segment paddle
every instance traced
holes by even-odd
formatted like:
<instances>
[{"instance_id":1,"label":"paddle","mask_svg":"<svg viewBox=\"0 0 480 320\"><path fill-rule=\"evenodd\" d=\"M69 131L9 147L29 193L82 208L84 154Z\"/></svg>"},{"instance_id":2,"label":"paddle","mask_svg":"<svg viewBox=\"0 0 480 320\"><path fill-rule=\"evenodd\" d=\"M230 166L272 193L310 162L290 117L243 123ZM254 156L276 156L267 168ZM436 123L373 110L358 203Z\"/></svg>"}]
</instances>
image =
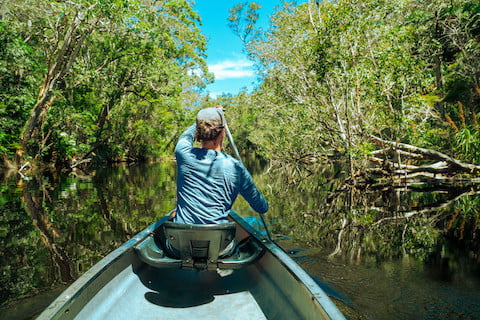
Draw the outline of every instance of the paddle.
<instances>
[{"instance_id":1,"label":"paddle","mask_svg":"<svg viewBox=\"0 0 480 320\"><path fill-rule=\"evenodd\" d=\"M235 157L243 164L237 148L234 142L231 134L226 122L225 121L225 125L224 125L227 136L228 139L231 145L234 152ZM259 214L261 220L264 226L267 236L268 240L273 241L270 233L266 223L262 214Z\"/></svg>"}]
</instances>

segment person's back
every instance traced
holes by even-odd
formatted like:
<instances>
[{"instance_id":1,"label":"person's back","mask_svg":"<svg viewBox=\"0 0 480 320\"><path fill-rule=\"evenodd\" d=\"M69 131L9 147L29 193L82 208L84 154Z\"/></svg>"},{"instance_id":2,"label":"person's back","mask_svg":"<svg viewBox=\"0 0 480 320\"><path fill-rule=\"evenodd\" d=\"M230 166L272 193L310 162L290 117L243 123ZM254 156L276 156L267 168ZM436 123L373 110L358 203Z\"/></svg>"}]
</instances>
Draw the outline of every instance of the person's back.
<instances>
[{"instance_id":1,"label":"person's back","mask_svg":"<svg viewBox=\"0 0 480 320\"><path fill-rule=\"evenodd\" d=\"M179 139L175 151L177 163L177 207L174 221L179 223L202 224L224 223L228 221L228 214L239 192L243 196L254 210L263 214L268 210L268 202L258 190L254 184L251 176L244 166L237 160L221 151L223 141L225 120L220 109L208 108L200 111L197 116L197 122L185 131ZM202 148L193 148L195 137L202 143Z\"/></svg>"}]
</instances>

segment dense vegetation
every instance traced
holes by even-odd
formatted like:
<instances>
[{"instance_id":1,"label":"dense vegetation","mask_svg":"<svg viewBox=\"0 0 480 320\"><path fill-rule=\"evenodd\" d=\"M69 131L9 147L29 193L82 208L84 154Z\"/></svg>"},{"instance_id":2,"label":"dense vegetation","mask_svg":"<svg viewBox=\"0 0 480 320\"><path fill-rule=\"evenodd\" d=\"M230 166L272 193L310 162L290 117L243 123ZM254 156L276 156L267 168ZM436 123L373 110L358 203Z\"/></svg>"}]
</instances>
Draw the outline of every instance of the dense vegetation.
<instances>
[{"instance_id":1,"label":"dense vegetation","mask_svg":"<svg viewBox=\"0 0 480 320\"><path fill-rule=\"evenodd\" d=\"M270 29L266 30L255 28L260 4L238 4L231 9L229 23L232 30L244 41L246 55L255 62L259 78L257 90L232 96L226 95L214 101L202 95L202 87L212 79L204 60L206 40L199 30L200 19L188 1L162 1L154 3L136 0L52 2L41 0L4 2L1 7L0 89L0 151L4 159L18 160L17 167L31 159L61 167L71 167L83 161L103 162L120 160L137 161L171 154L174 140L192 118L194 108L220 103L225 106L237 139L244 148L253 149L264 158L278 160L282 163L307 164L326 158L348 159L352 176L358 174L374 147L372 135L388 140L436 150L474 164L480 164L479 133L477 115L480 109L480 4L473 0L386 1L374 0L311 1L297 6L286 1L272 16Z\"/></svg>"},{"instance_id":2,"label":"dense vegetation","mask_svg":"<svg viewBox=\"0 0 480 320\"><path fill-rule=\"evenodd\" d=\"M364 166L363 157L373 149L371 135L442 151L473 163L480 164L479 136L477 116L480 109L480 5L478 1L463 0L445 1L345 1L325 1L294 6L287 3L272 16L270 30L255 29L256 6L243 4L232 8L229 21L232 29L245 43L245 51L256 64L260 80L259 88L252 94L243 93L235 97L223 97L231 104L235 130L245 141L255 145L263 156L297 164L309 162L323 156L340 155L351 160L352 173Z\"/></svg>"},{"instance_id":3,"label":"dense vegetation","mask_svg":"<svg viewBox=\"0 0 480 320\"><path fill-rule=\"evenodd\" d=\"M206 40L198 28L199 18L187 1L165 1L155 2L131 0L99 1L82 0L65 2L61 1L30 0L2 2L0 26L2 40L0 44L0 118L0 152L11 159L15 151L19 158L33 159L60 167L91 158L102 161L124 159L134 161L164 155L177 129L189 115L185 107L196 101L197 91L210 79L204 59Z\"/></svg>"}]
</instances>

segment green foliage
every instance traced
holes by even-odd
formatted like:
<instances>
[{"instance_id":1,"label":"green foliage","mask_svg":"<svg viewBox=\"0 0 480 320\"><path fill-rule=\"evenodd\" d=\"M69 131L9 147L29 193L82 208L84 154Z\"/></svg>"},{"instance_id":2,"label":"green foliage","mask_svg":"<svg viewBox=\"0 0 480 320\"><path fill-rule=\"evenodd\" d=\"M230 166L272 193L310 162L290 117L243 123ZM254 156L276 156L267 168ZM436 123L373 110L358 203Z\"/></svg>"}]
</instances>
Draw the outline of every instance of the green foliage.
<instances>
[{"instance_id":1,"label":"green foliage","mask_svg":"<svg viewBox=\"0 0 480 320\"><path fill-rule=\"evenodd\" d=\"M97 161L138 160L169 154L173 148L169 138L177 134L177 127L184 127L183 120L187 119L185 101L198 94L195 90L211 80L204 59L206 41L198 26L200 18L187 1L174 1L155 3L134 0L53 2L40 0L33 0L23 4L15 0L6 4L2 25L8 25L16 33L7 39L28 39L29 51L37 54L30 58L33 64L40 66L33 74L39 82L27 87L23 84L21 88L35 98L17 105L23 113L20 118L11 112L5 116L16 120L16 131L11 133L2 128L0 139L19 142L19 130L27 123L22 134L31 139L27 144L30 155L38 159L59 164L94 157ZM27 68L29 61L15 58L22 68ZM5 90L9 85L2 85L2 93L13 99L13 94ZM13 58L3 55L1 61L7 65ZM8 40L12 43L24 45L16 40ZM27 117L32 107L38 117L33 112ZM13 56L13 49L7 52Z\"/></svg>"},{"instance_id":2,"label":"green foliage","mask_svg":"<svg viewBox=\"0 0 480 320\"><path fill-rule=\"evenodd\" d=\"M407 122L423 125L432 115L432 104L422 98L421 93L431 86L432 78L427 71L428 64L415 54L415 29L407 23L409 2L392 3L381 1L352 2L348 1L323 1L317 8L311 3L295 7L287 3L272 16L270 29L266 32L259 31L245 44L249 55L255 62L263 78L259 89L248 98L239 98L235 112L243 126L249 120L244 114L250 114L254 118L261 114L261 126L251 138L265 156L291 161L297 161L306 157L335 152L358 155L368 151L365 134L379 132L390 127L391 137L403 133L403 126ZM230 21L242 21L241 10L232 7ZM232 27L233 31L240 35L249 30L238 30Z\"/></svg>"},{"instance_id":3,"label":"green foliage","mask_svg":"<svg viewBox=\"0 0 480 320\"><path fill-rule=\"evenodd\" d=\"M40 69L36 60L40 54L32 49L29 43L24 41L18 31L12 26L0 20L0 127L0 155L11 155L19 146L19 137L24 123L25 123L29 110L35 102L35 91L38 84L38 73Z\"/></svg>"},{"instance_id":4,"label":"green foliage","mask_svg":"<svg viewBox=\"0 0 480 320\"><path fill-rule=\"evenodd\" d=\"M257 21L259 17L257 10L261 8L260 4L254 2L250 3L244 2L245 3L238 4L229 10L230 14L228 20L228 25L233 31L239 35L242 41L246 41L248 36L254 29Z\"/></svg>"},{"instance_id":5,"label":"green foliage","mask_svg":"<svg viewBox=\"0 0 480 320\"><path fill-rule=\"evenodd\" d=\"M219 102L227 105L234 132L243 145L266 157L288 162L298 162L333 154L345 156L358 166L369 149L368 135L372 134L445 151L457 151L449 140L438 138L446 136L443 118L449 113L457 124L461 119L452 111L458 102L462 102L465 116L480 112L480 5L474 0L431 0L420 3L407 0L392 2L381 0L307 2L298 6L285 1L271 17L269 30L255 29L260 3L240 3L230 10L228 25L245 43L245 51L258 70L259 84L254 93L220 97ZM135 0L101 1L80 0L67 2L37 0L23 1L13 0L2 6L0 57L0 153L10 155L21 146L20 133L32 129L31 141L23 141L31 157L62 165L91 157L98 162L135 161L170 154L176 137L193 116L192 109L216 103L200 95L198 90L212 79L205 62L206 41L199 28L200 18L187 0L151 3ZM464 159L478 159L468 144L475 141L472 118L467 118L467 130L459 138Z\"/></svg>"},{"instance_id":6,"label":"green foliage","mask_svg":"<svg viewBox=\"0 0 480 320\"><path fill-rule=\"evenodd\" d=\"M445 123L439 120L458 100L464 104L465 114L478 113L480 98L479 80L480 52L479 6L477 2L469 0L416 2L412 1L346 1L323 1L317 5L311 2L297 6L286 3L271 16L271 27L267 31L251 29L257 19L251 19L254 15L244 13L247 3L233 7L230 12L229 23L231 28L245 43L245 49L259 71L260 83L256 91L249 95L242 93L231 100L231 114L237 124L236 130L240 138L263 156L287 162L301 162L307 157L319 157L323 155L342 154L361 167L363 156L372 150L367 136L372 133L386 138L441 150L454 152L454 144L445 138L448 134ZM473 143L474 134L463 133L464 159L476 159L474 147L467 149L467 141ZM474 125L470 117L468 125Z\"/></svg>"},{"instance_id":7,"label":"green foliage","mask_svg":"<svg viewBox=\"0 0 480 320\"><path fill-rule=\"evenodd\" d=\"M464 0L448 1L426 1L422 6L416 6L412 11L411 22L418 26L416 48L423 57L430 62L435 72L437 95L442 98L442 102L436 104L443 117L448 114L456 125L461 124L459 133L452 134L453 128L450 132L453 138L440 141L433 135L425 139L429 143L459 155L463 159L470 161L478 157L474 148L470 148L467 144L475 141L475 134L473 130L476 121L472 115L478 113L480 102L480 93L478 89L480 82L480 48L479 44L480 36L480 26L478 16L480 12L480 7L477 1ZM439 134L445 135L443 128L439 128ZM462 103L462 108L457 107ZM444 127L445 123L439 126Z\"/></svg>"},{"instance_id":8,"label":"green foliage","mask_svg":"<svg viewBox=\"0 0 480 320\"><path fill-rule=\"evenodd\" d=\"M463 127L455 136L455 139L457 143L456 149L461 152L462 157L466 160L475 164L480 164L480 135L478 131L472 128Z\"/></svg>"}]
</instances>

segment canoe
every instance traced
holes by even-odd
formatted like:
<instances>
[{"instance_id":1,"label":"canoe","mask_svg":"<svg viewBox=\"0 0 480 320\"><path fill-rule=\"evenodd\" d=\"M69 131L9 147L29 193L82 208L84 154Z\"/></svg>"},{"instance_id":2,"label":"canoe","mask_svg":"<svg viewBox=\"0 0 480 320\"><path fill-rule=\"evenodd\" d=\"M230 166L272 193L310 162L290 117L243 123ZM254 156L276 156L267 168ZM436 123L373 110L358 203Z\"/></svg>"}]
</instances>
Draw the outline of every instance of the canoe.
<instances>
[{"instance_id":1,"label":"canoe","mask_svg":"<svg viewBox=\"0 0 480 320\"><path fill-rule=\"evenodd\" d=\"M238 319L346 319L313 279L273 242L265 238L232 210L230 216L234 229L219 231L223 236L222 241L230 243L235 238L236 249L230 255L222 256L218 252L210 253L207 247L189 251L207 255L205 260L182 254L173 257L166 253L165 243L159 243L161 236L175 243L175 225L168 221L168 216L150 226L101 260L78 279L41 313L38 319ZM228 275L222 274L221 270L232 272ZM189 233L200 234L196 229ZM206 241L198 241L201 247Z\"/></svg>"}]
</instances>

